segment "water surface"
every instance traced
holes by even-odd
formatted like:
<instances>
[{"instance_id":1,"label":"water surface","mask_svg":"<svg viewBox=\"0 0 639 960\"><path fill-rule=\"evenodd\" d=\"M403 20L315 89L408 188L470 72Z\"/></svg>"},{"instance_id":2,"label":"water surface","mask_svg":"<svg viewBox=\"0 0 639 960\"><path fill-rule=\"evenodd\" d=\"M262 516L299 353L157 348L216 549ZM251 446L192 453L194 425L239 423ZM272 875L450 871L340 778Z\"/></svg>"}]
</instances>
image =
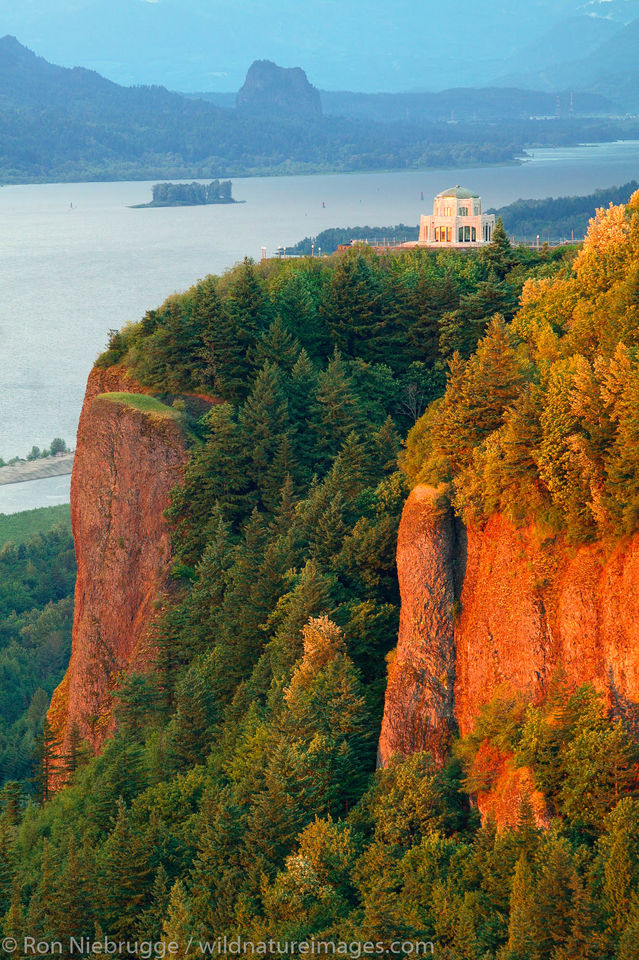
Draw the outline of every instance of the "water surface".
<instances>
[{"instance_id":1,"label":"water surface","mask_svg":"<svg viewBox=\"0 0 639 960\"><path fill-rule=\"evenodd\" d=\"M486 206L500 206L519 198L582 194L639 176L639 141L572 148L536 150L524 165L409 172L237 179L233 195L247 203L225 206L131 209L129 205L150 200L152 183L132 182L6 186L0 189L0 456L24 455L33 445L46 446L55 435L73 444L86 378L96 356L106 344L108 330L136 320L175 291L183 290L208 273L218 273L247 255L258 259L263 245L269 253L332 226L415 224L422 212L430 212L433 194L457 182L480 192ZM60 495L59 479L22 484L23 491L5 487L0 492L0 512L9 512L10 502L21 500L20 510L43 505Z\"/></svg>"}]
</instances>

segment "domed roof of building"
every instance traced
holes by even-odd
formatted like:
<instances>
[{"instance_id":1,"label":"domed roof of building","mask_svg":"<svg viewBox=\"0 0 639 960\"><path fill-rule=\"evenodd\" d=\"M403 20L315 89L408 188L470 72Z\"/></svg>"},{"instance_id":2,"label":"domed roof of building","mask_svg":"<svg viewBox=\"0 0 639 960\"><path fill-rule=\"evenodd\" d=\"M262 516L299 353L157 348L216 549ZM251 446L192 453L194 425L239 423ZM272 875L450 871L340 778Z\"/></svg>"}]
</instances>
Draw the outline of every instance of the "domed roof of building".
<instances>
[{"instance_id":1,"label":"domed roof of building","mask_svg":"<svg viewBox=\"0 0 639 960\"><path fill-rule=\"evenodd\" d=\"M446 198L469 199L478 198L479 195L457 185L447 189L438 194L437 193L437 198Z\"/></svg>"}]
</instances>

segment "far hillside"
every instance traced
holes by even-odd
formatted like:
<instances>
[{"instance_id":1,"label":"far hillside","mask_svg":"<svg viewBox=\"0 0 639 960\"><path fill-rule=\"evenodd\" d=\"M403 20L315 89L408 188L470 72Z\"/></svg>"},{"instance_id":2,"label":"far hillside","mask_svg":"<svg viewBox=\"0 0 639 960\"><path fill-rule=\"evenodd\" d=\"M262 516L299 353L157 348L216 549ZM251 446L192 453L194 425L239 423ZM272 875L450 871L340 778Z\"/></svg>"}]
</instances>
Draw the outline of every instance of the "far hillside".
<instances>
[{"instance_id":1,"label":"far hillside","mask_svg":"<svg viewBox=\"0 0 639 960\"><path fill-rule=\"evenodd\" d=\"M494 208L488 211L501 217L508 233L516 240L533 240L538 236L543 240L547 238L582 240L586 233L590 219L594 216L596 209L613 204L626 204L639 186L638 182L634 180L619 187L615 186L599 190L589 195L539 199L520 199L511 204L498 209Z\"/></svg>"},{"instance_id":2,"label":"far hillside","mask_svg":"<svg viewBox=\"0 0 639 960\"><path fill-rule=\"evenodd\" d=\"M20 544L39 534L46 534L56 527L71 533L70 508L69 504L62 504L53 506L33 509L12 514L6 514L0 513L0 549L8 542Z\"/></svg>"},{"instance_id":3,"label":"far hillside","mask_svg":"<svg viewBox=\"0 0 639 960\"><path fill-rule=\"evenodd\" d=\"M123 87L87 69L56 67L21 45L15 37L0 39L0 183L140 179L207 179L243 175L416 169L510 162L523 155L529 145L557 146L639 137L639 119L580 118L574 113L562 113L560 120L531 119L527 111L487 125L474 119L478 109L455 124L399 112L384 124L373 116L322 116L315 93L301 69L283 71L271 64L274 76L268 90L256 89L252 67L238 109L225 109L212 102L172 93L162 87ZM303 90L307 105L301 116L294 108ZM605 109L602 101L592 102L593 114Z\"/></svg>"},{"instance_id":4,"label":"far hillside","mask_svg":"<svg viewBox=\"0 0 639 960\"><path fill-rule=\"evenodd\" d=\"M488 212L502 218L505 228L513 242L533 242L539 237L540 242L553 241L583 240L590 220L598 208L626 203L639 187L639 183L633 180L623 185L601 189L589 195L539 199L520 199L502 208L491 208ZM392 244L418 240L418 225L397 224L384 226L356 226L328 228L313 237L309 236L286 248L286 254L307 256L313 253L333 254L340 245L346 245L354 241L365 241L375 244Z\"/></svg>"}]
</instances>

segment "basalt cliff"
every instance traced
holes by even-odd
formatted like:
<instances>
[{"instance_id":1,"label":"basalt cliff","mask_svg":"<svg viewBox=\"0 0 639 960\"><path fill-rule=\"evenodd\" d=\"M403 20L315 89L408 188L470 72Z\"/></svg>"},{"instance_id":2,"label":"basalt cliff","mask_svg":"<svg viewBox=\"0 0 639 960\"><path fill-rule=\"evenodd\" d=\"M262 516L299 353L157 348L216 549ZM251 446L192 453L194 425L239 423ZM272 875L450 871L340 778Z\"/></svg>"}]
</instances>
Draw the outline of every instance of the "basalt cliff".
<instances>
[{"instance_id":1,"label":"basalt cliff","mask_svg":"<svg viewBox=\"0 0 639 960\"><path fill-rule=\"evenodd\" d=\"M171 408L143 395L148 392L119 368L95 369L89 377L79 428L71 486L71 511L77 563L72 655L66 675L55 692L49 712L49 722L63 754L74 724L82 738L96 751L113 728L112 693L122 673L132 668L144 669L151 657L149 634L154 615L169 584L171 557L170 532L163 518L171 488L181 480L187 457L184 430Z\"/></svg>"},{"instance_id":2,"label":"basalt cliff","mask_svg":"<svg viewBox=\"0 0 639 960\"><path fill-rule=\"evenodd\" d=\"M559 670L576 686L588 682L601 691L611 712L633 722L639 709L639 536L627 537L607 546L603 542L571 547L562 536L541 539L532 526L518 529L497 514L481 525L465 527L455 520L445 497L432 487L417 486L407 500L400 525L397 560L402 602L399 641L389 672L379 751L380 764L387 764L391 754L430 750L442 761L454 733L468 734L482 706L497 694L519 692L533 699L541 697ZM514 773L507 757L493 757L494 781L504 790L530 796L525 772Z\"/></svg>"}]
</instances>

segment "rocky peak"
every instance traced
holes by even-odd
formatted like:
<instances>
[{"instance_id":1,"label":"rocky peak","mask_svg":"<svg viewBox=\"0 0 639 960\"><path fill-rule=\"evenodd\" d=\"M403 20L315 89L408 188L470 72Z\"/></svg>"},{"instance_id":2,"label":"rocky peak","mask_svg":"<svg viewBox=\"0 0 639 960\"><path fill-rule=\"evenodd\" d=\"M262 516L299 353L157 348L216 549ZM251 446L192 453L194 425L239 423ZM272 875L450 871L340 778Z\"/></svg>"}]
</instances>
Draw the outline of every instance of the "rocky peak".
<instances>
[{"instance_id":1,"label":"rocky peak","mask_svg":"<svg viewBox=\"0 0 639 960\"><path fill-rule=\"evenodd\" d=\"M309 82L305 73L301 68L283 68L268 60L260 60L254 62L249 69L243 86L238 93L236 99L236 107L238 111L248 115L281 118L316 118L321 116L322 111L319 91Z\"/></svg>"}]
</instances>

